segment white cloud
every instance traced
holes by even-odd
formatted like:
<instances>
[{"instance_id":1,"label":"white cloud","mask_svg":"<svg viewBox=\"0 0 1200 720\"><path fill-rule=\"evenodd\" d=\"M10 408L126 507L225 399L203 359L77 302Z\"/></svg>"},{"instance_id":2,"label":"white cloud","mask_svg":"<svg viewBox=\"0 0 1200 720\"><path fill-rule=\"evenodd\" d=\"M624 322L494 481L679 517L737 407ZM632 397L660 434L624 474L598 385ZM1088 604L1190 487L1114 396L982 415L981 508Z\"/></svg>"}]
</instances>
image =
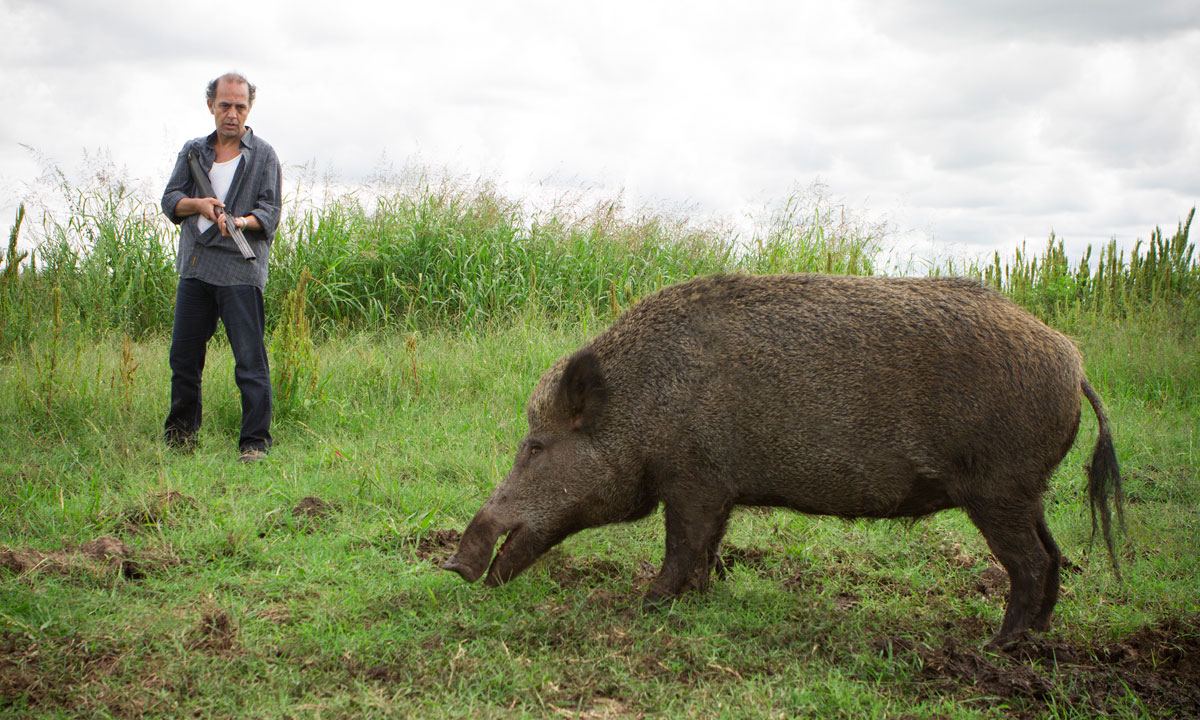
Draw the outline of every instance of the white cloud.
<instances>
[{"instance_id":1,"label":"white cloud","mask_svg":"<svg viewBox=\"0 0 1200 720\"><path fill-rule=\"evenodd\" d=\"M1088 46L1111 40L1154 40L1200 28L1200 18L1192 0L1149 0L1141 3L1124 0L985 0L968 3L951 0L908 0L903 3L873 3L882 22L895 30L898 35L910 37L920 41L951 45L993 41L1027 40L1050 43L1068 43Z\"/></svg>"},{"instance_id":2,"label":"white cloud","mask_svg":"<svg viewBox=\"0 0 1200 720\"><path fill-rule=\"evenodd\" d=\"M10 31L1 52L0 92L10 101L0 125L0 205L6 216L40 171L28 144L65 168L76 167L84 150L107 149L115 164L159 186L181 142L211 127L202 97L204 83L226 69L240 69L260 86L250 123L291 163L310 163L353 184L377 172L382 162L403 166L410 158L499 181L516 192L562 192L572 187L623 196L634 208L648 202L737 221L819 178L848 203L891 218L903 234L947 251L1012 248L1024 241L1040 246L1051 228L1072 241L1144 238L1155 224L1170 225L1200 198L1200 70L1200 17L1187 2L881 2L610 2L597 6L555 2L368 3L248 2L209 19L194 8L140 0L116 4L75 1L0 0L0 20Z\"/></svg>"}]
</instances>

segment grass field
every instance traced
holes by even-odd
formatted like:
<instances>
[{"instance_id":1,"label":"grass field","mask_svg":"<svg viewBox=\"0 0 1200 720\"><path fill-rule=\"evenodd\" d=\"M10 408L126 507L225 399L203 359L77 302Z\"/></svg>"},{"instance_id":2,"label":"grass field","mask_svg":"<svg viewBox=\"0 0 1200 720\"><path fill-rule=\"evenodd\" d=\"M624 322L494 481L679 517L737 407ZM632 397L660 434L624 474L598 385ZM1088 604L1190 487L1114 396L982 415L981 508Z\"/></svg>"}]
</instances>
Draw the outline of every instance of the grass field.
<instances>
[{"instance_id":1,"label":"grass field","mask_svg":"<svg viewBox=\"0 0 1200 720\"><path fill-rule=\"evenodd\" d=\"M1046 634L1001 654L983 648L1002 617L1007 579L964 514L952 510L911 524L818 518L756 508L735 511L724 548L729 577L660 611L643 612L639 600L664 555L661 512L634 524L593 529L571 537L514 582L491 590L439 570L467 522L508 468L524 426L527 393L546 366L602 329L618 309L653 285L712 270L870 269L849 243L780 240L750 268L711 242L691 244L717 260L663 259L663 239L645 243L646 230L561 221L552 246L612 258L564 268L562 277L594 277L578 295L546 265L513 264L511 293L495 283L477 297L466 293L469 262L456 262L435 298L374 301L332 257L308 289L304 324L283 310L301 272L284 272L273 291L275 365L283 348L301 379L273 427L278 444L266 462L244 467L234 461L239 408L227 343L213 341L205 374L206 422L194 454L173 454L159 442L169 383L165 339L155 311L80 313L65 266L53 284L47 265L4 286L0 404L0 717L848 717L945 718L1036 717L1183 717L1200 715L1200 339L1195 289L1127 285L1105 306L1077 293L1082 273L1069 264L1038 277L1025 261L997 271L1006 290L1025 287L1025 302L1079 342L1092 380L1107 403L1126 482L1128 531L1120 543L1125 582L1116 581L1100 542L1092 547L1083 469L1097 432L1090 413L1046 494L1049 524L1069 560L1054 624ZM456 258L478 258L505 243L532 243L515 220L513 235L495 244L452 223L438 232L463 248ZM396 218L364 213L336 228L387 227ZM321 305L320 294L358 300L367 316ZM339 241L369 266L362 235ZM294 238L286 253L316 252L321 242Z\"/></svg>"}]
</instances>

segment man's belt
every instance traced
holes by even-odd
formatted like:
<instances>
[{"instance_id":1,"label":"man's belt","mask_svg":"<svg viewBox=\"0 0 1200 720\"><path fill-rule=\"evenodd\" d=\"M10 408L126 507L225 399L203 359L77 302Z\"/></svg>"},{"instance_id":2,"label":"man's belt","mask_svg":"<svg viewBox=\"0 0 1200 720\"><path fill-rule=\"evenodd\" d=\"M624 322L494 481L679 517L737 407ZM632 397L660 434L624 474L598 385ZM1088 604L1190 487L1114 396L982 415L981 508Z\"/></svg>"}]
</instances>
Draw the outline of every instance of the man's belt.
<instances>
[{"instance_id":1,"label":"man's belt","mask_svg":"<svg viewBox=\"0 0 1200 720\"><path fill-rule=\"evenodd\" d=\"M188 161L192 177L197 191L201 197L212 198L218 198L213 190L210 179L200 163L199 157L195 150L190 150L188 154ZM240 252L247 261L252 261L257 258L250 246L242 230L237 227L235 220L230 214L225 213L226 227Z\"/></svg>"}]
</instances>

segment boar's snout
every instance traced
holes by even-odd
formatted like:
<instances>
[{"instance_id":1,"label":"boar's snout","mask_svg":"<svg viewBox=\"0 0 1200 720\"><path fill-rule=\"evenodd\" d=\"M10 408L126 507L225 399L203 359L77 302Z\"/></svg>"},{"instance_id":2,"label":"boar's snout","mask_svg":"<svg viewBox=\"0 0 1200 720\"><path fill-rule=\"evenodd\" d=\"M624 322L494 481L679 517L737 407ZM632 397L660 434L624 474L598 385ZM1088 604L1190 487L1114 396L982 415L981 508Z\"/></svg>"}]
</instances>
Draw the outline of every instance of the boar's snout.
<instances>
[{"instance_id":1,"label":"boar's snout","mask_svg":"<svg viewBox=\"0 0 1200 720\"><path fill-rule=\"evenodd\" d=\"M458 552L441 565L442 569L458 573L463 579L469 583L474 582L483 574L482 568L477 565L470 564L460 558Z\"/></svg>"},{"instance_id":2,"label":"boar's snout","mask_svg":"<svg viewBox=\"0 0 1200 720\"><path fill-rule=\"evenodd\" d=\"M464 532L456 552L440 567L457 573L468 582L474 582L486 573L485 584L490 587L501 585L516 577L561 538L539 532L519 521L504 522L493 509L486 504L470 523ZM497 540L507 534L506 539L493 556L493 549Z\"/></svg>"},{"instance_id":3,"label":"boar's snout","mask_svg":"<svg viewBox=\"0 0 1200 720\"><path fill-rule=\"evenodd\" d=\"M470 522L463 534L456 552L440 567L457 573L468 582L474 582L481 577L491 564L493 547L500 536L513 528L501 521L487 504Z\"/></svg>"}]
</instances>

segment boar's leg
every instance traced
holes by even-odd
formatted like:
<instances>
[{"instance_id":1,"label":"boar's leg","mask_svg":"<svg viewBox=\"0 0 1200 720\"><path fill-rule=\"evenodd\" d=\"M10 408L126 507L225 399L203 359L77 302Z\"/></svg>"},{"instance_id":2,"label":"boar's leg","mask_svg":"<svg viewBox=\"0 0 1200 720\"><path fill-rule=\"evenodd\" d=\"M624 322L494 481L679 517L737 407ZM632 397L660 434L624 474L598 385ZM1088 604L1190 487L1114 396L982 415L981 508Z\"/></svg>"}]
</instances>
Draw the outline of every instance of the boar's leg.
<instances>
[{"instance_id":1,"label":"boar's leg","mask_svg":"<svg viewBox=\"0 0 1200 720\"><path fill-rule=\"evenodd\" d=\"M992 647L1001 647L1018 639L1033 626L1035 618L1048 620L1052 609L1051 594L1056 600L1058 588L1057 579L1050 570L1058 567L1057 546L1050 553L1044 543L1038 526L1044 526L1043 510L1040 501L1003 503L990 500L967 505L968 514L983 535L989 547L1009 574L1010 590L1002 626L989 643Z\"/></svg>"},{"instance_id":2,"label":"boar's leg","mask_svg":"<svg viewBox=\"0 0 1200 720\"><path fill-rule=\"evenodd\" d=\"M1041 604L1033 621L1032 628L1037 631L1042 632L1049 628L1050 619L1055 607L1059 593L1062 556L1058 546L1049 531L1044 519L1040 506L1037 528L1038 537L1049 556L1049 561L1042 595Z\"/></svg>"},{"instance_id":3,"label":"boar's leg","mask_svg":"<svg viewBox=\"0 0 1200 720\"><path fill-rule=\"evenodd\" d=\"M702 592L707 589L711 572L719 557L719 548L732 507L732 501L715 505L691 497L685 500L667 501L664 510L666 525L666 549L663 565L658 575L649 588L643 601L644 607L652 607L692 589Z\"/></svg>"}]
</instances>

